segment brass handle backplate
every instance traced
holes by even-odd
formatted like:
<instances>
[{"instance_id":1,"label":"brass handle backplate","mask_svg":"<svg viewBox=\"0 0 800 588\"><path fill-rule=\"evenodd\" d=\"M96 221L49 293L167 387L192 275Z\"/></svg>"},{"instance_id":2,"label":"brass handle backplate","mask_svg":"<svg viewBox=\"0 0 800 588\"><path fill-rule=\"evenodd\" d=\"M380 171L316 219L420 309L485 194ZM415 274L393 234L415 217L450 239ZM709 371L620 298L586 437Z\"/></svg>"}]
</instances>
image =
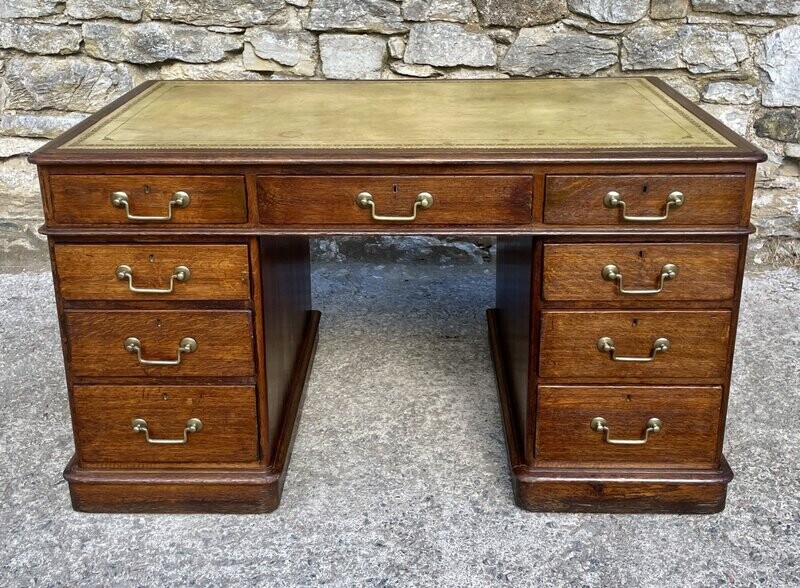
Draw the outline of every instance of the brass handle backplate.
<instances>
[{"instance_id":1,"label":"brass handle backplate","mask_svg":"<svg viewBox=\"0 0 800 588\"><path fill-rule=\"evenodd\" d=\"M181 364L183 354L193 353L198 347L197 341L193 338L189 337L184 338L180 341L175 360L158 360L146 359L142 357L142 345L139 339L135 337L128 337L123 343L125 350L137 356L137 360L141 365L162 366L176 366Z\"/></svg>"},{"instance_id":2,"label":"brass handle backplate","mask_svg":"<svg viewBox=\"0 0 800 588\"><path fill-rule=\"evenodd\" d=\"M658 286L654 289L625 289L622 282L623 277L619 267L613 264L606 265L602 270L603 280L617 282L618 293L628 295L648 295L662 293L665 281L675 279L678 274L678 268L675 264L667 263L661 268L661 272L658 281Z\"/></svg>"},{"instance_id":3,"label":"brass handle backplate","mask_svg":"<svg viewBox=\"0 0 800 588\"><path fill-rule=\"evenodd\" d=\"M129 290L134 293L157 294L171 294L174 290L175 282L186 282L191 278L191 273L188 267L184 266L176 266L171 276L168 288L146 288L136 287L133 282L133 271L131 267L127 265L118 265L114 271L115 275L119 281L123 281L127 280Z\"/></svg>"},{"instance_id":4,"label":"brass handle backplate","mask_svg":"<svg viewBox=\"0 0 800 588\"><path fill-rule=\"evenodd\" d=\"M371 193L367 192L360 192L356 198L356 202L359 207L364 209L369 208L371 212L372 219L377 221L400 222L410 222L416 220L419 209L429 209L433 204L433 196L427 192L421 192L416 196L411 216L386 216L377 214L374 199Z\"/></svg>"},{"instance_id":5,"label":"brass handle backplate","mask_svg":"<svg viewBox=\"0 0 800 588\"><path fill-rule=\"evenodd\" d=\"M134 418L131 422L131 428L136 433L144 433L147 443L161 445L179 445L188 443L189 433L197 433L201 431L203 427L202 421L197 418L190 418L186 423L183 433L183 439L157 439L150 436L148 425L145 419L141 418Z\"/></svg>"},{"instance_id":6,"label":"brass handle backplate","mask_svg":"<svg viewBox=\"0 0 800 588\"><path fill-rule=\"evenodd\" d=\"M174 193L168 204L168 213L163 216L150 216L136 215L131 213L130 208L129 195L123 191L118 191L111 194L111 202L114 207L124 209L127 219L137 221L168 221L172 219L174 208L187 208L191 200L189 194L184 191L178 191Z\"/></svg>"},{"instance_id":7,"label":"brass handle backplate","mask_svg":"<svg viewBox=\"0 0 800 588\"><path fill-rule=\"evenodd\" d=\"M677 208L683 205L685 198L684 194L679 191L674 191L667 196L665 205L664 214L660 216L628 216L626 203L617 191L609 191L603 199L604 206L609 209L620 208L622 213L622 218L627 221L640 222L656 222L663 221L668 219L671 207Z\"/></svg>"},{"instance_id":8,"label":"brass handle backplate","mask_svg":"<svg viewBox=\"0 0 800 588\"><path fill-rule=\"evenodd\" d=\"M647 421L643 439L630 440L626 439L610 439L610 428L604 418L600 417L594 417L590 424L590 428L594 431L600 432L604 434L604 442L615 445L642 445L646 444L651 433L659 433L663 427L662 421L657 418L651 418Z\"/></svg>"},{"instance_id":9,"label":"brass handle backplate","mask_svg":"<svg viewBox=\"0 0 800 588\"><path fill-rule=\"evenodd\" d=\"M664 353L668 351L671 344L669 340L665 338L657 338L653 343L650 355L645 357L640 357L618 356L614 341L611 337L601 337L597 342L597 348L600 352L609 353L611 360L621 362L650 362L654 361L658 353Z\"/></svg>"}]
</instances>

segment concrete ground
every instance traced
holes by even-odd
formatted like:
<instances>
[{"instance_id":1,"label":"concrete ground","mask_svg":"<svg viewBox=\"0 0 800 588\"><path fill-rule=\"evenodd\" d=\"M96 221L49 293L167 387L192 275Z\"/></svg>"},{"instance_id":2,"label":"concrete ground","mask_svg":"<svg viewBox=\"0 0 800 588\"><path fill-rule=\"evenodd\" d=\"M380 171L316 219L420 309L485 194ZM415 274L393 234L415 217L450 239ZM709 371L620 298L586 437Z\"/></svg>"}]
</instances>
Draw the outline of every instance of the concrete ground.
<instances>
[{"instance_id":1,"label":"concrete ground","mask_svg":"<svg viewBox=\"0 0 800 588\"><path fill-rule=\"evenodd\" d=\"M800 584L800 375L800 271L786 269L750 275L746 282L725 448L736 475L725 512L710 516L646 516L531 514L513 506L483 311L494 303L494 267L490 264L429 262L380 264L327 262L316 265L314 280L315 305L323 311L319 349L280 510L270 515L234 516L89 515L72 512L61 472L73 450L51 284L49 274L0 274L0 480L0 586L126 585L391 586L795 586Z\"/></svg>"}]
</instances>

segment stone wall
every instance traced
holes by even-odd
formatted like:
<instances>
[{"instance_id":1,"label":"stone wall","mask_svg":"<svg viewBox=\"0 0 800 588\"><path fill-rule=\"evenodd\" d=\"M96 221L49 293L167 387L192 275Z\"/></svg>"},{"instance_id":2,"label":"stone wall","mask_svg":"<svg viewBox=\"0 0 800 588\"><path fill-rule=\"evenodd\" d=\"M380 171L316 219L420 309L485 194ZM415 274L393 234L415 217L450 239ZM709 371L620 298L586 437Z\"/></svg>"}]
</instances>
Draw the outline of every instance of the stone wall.
<instances>
[{"instance_id":1,"label":"stone wall","mask_svg":"<svg viewBox=\"0 0 800 588\"><path fill-rule=\"evenodd\" d=\"M0 0L0 260L0 265L26 265L45 258L42 240L34 232L42 218L34 168L24 160L27 153L142 81L150 79L255 79L320 78L343 79L657 75L768 152L770 160L760 167L753 219L759 230L753 246L756 264L798 264L800 244L800 0L402 0Z\"/></svg>"}]
</instances>

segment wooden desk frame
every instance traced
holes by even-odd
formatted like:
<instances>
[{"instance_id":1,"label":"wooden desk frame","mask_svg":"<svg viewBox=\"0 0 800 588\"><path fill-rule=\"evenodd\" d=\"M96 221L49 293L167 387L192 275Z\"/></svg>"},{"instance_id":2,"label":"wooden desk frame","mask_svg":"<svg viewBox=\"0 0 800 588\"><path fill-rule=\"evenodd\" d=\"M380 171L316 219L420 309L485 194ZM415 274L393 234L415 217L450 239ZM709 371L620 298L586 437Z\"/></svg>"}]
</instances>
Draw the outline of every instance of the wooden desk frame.
<instances>
[{"instance_id":1,"label":"wooden desk frame","mask_svg":"<svg viewBox=\"0 0 800 588\"><path fill-rule=\"evenodd\" d=\"M73 419L77 423L75 388L104 382L100 377L75 376L71 361L70 311L144 310L166 312L186 307L171 301L119 302L65 299L54 247L72 244L244 244L249 252L251 295L247 302L198 302L194 308L211 310L240 309L252 313L255 371L250 377L182 378L185 385L231 384L253 386L257 389L258 459L249 463L220 465L198 461L173 467L145 463L120 467L89 463L81 453L86 441L75 429L76 453L65 472L75 510L109 512L269 512L278 506L316 347L319 313L311 309L308 237L324 235L497 235L497 308L488 311L488 326L516 502L527 510L613 512L716 512L724 508L727 484L733 476L721 450L749 225L750 205L757 162L765 160L762 153L658 80L649 81L732 144L725 148L478 150L205 150L64 150L64 145L151 85L140 86L35 153L30 160L38 165L50 248ZM722 377L625 378L622 386L719 386L722 395L713 463L705 467L588 464L582 467L546 464L537 457L537 387L570 383L569 379L543 378L539 372L542 313L554 309L591 309L597 305L579 301L556 303L542 298L544 246L561 243L617 244L724 243L737 248L737 260L730 278L734 294L724 301L690 300L666 307L729 313L729 338ZM327 224L324 220L289 225L265 222L259 197L260 177L445 177L454 176L509 176L530 178L530 221L497 226L490 217L480 224L426 224L424 211L414 223ZM549 223L544 217L547 178L561 176L740 177L742 192L737 196L734 222L719 223L582 225ZM112 224L56 222L53 183L86 176L160 176L235 177L244 179L246 215L244 222L162 226ZM603 310L634 311L654 308L648 301L604 302ZM169 377L147 377L149 386L168 385ZM119 385L136 385L141 378L117 379Z\"/></svg>"}]
</instances>

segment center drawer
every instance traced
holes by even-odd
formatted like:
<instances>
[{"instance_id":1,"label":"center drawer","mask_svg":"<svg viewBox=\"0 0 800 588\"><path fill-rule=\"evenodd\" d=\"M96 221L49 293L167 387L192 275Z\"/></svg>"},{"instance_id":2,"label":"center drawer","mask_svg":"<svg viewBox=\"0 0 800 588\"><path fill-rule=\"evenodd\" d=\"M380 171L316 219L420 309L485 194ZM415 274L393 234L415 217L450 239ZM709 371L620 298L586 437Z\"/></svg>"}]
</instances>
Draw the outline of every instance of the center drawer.
<instances>
[{"instance_id":1,"label":"center drawer","mask_svg":"<svg viewBox=\"0 0 800 588\"><path fill-rule=\"evenodd\" d=\"M731 316L729 311L542 311L539 375L543 378L559 378L583 382L611 382L645 378L650 379L723 379L726 373Z\"/></svg>"},{"instance_id":2,"label":"center drawer","mask_svg":"<svg viewBox=\"0 0 800 588\"><path fill-rule=\"evenodd\" d=\"M82 464L172 464L228 462L255 462L258 458L258 431L256 419L256 392L253 386L79 386L73 389L74 428Z\"/></svg>"},{"instance_id":3,"label":"center drawer","mask_svg":"<svg viewBox=\"0 0 800 588\"><path fill-rule=\"evenodd\" d=\"M532 176L456 176L260 176L257 181L260 221L267 224L372 225L390 226L400 224L431 225L501 225L528 224L531 220Z\"/></svg>"},{"instance_id":4,"label":"center drawer","mask_svg":"<svg viewBox=\"0 0 800 588\"><path fill-rule=\"evenodd\" d=\"M247 245L110 245L58 244L54 246L54 259L61 294L65 300L248 300L250 296L249 266Z\"/></svg>"},{"instance_id":5,"label":"center drawer","mask_svg":"<svg viewBox=\"0 0 800 588\"><path fill-rule=\"evenodd\" d=\"M69 342L70 369L73 375L79 377L179 376L250 376L254 374L253 340L250 311L81 311L71 310L65 312L65 324Z\"/></svg>"}]
</instances>

